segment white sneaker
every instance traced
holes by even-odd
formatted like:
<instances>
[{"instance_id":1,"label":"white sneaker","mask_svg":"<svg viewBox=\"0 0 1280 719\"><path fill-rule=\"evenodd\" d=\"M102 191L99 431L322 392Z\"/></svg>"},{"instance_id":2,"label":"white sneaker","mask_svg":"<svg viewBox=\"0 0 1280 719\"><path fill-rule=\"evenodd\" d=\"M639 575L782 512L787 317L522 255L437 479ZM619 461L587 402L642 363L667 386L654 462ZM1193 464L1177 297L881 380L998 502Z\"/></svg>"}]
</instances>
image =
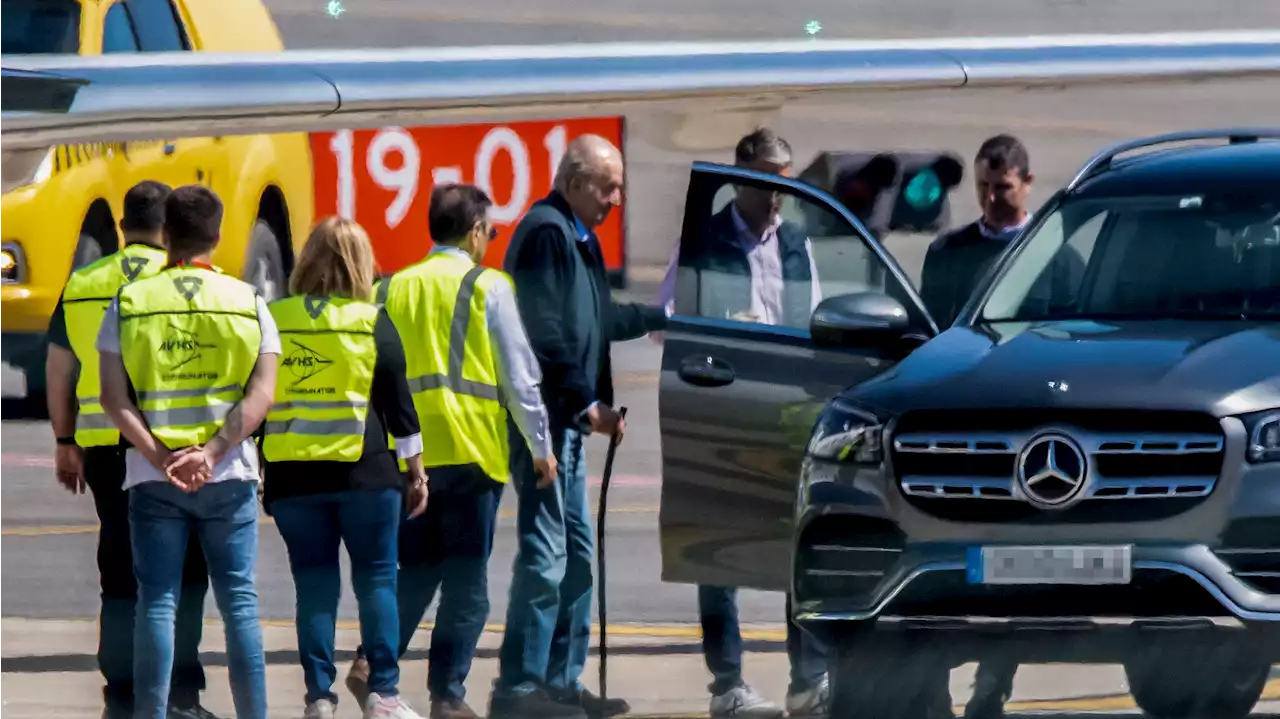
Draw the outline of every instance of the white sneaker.
<instances>
[{"instance_id":1,"label":"white sneaker","mask_svg":"<svg viewBox=\"0 0 1280 719\"><path fill-rule=\"evenodd\" d=\"M414 711L398 696L383 697L375 693L370 693L365 705L363 719L422 719L422 717Z\"/></svg>"},{"instance_id":2,"label":"white sneaker","mask_svg":"<svg viewBox=\"0 0 1280 719\"><path fill-rule=\"evenodd\" d=\"M710 715L715 719L730 717L741 719L780 719L783 714L782 708L758 695L753 688L745 684L741 684L723 693L713 696L710 702Z\"/></svg>"},{"instance_id":3,"label":"white sneaker","mask_svg":"<svg viewBox=\"0 0 1280 719\"><path fill-rule=\"evenodd\" d=\"M820 680L809 690L788 695L786 702L787 714L792 717L817 717L826 716L829 711L830 695L829 676L824 674Z\"/></svg>"},{"instance_id":4,"label":"white sneaker","mask_svg":"<svg viewBox=\"0 0 1280 719\"><path fill-rule=\"evenodd\" d=\"M302 719L334 719L336 709L336 705L328 699L320 699L307 706Z\"/></svg>"}]
</instances>

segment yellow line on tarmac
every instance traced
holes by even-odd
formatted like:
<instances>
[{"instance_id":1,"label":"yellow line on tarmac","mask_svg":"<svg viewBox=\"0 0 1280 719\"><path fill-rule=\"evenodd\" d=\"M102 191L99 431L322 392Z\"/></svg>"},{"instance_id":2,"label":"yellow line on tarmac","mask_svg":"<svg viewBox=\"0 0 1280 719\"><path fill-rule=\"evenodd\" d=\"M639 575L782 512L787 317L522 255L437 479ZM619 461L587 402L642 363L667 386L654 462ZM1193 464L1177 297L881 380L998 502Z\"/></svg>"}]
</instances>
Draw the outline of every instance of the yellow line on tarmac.
<instances>
[{"instance_id":1,"label":"yellow line on tarmac","mask_svg":"<svg viewBox=\"0 0 1280 719\"><path fill-rule=\"evenodd\" d=\"M610 636L621 637L682 639L701 640L701 627L696 624L654 624L640 623L632 624L609 625L608 630ZM784 629L743 629L742 634L743 638L749 641L761 641L780 642L785 641L786 634ZM268 619L261 622L264 627L292 628L294 624L293 620ZM346 619L337 621L337 629L352 630L359 629L358 621ZM503 624L491 623L485 625L485 632L502 633L506 630ZM431 622L423 622L418 625L420 630L431 630L435 624ZM592 625L592 633L599 633L600 625L596 623ZM207 624L219 623L218 619L206 619Z\"/></svg>"},{"instance_id":2,"label":"yellow line on tarmac","mask_svg":"<svg viewBox=\"0 0 1280 719\"><path fill-rule=\"evenodd\" d=\"M646 638L677 638L697 640L701 638L701 630L699 625L694 623L680 624L676 623L635 623L627 624L608 625L609 636L620 636ZM772 629L766 628L750 629L742 629L743 639L758 641L783 642L786 636L785 629ZM276 628L294 628L295 624L294 620L284 619L260 619L260 626ZM31 620L41 622L63 622L96 623L98 618L73 617L69 618ZM336 628L346 630L359 630L358 620L342 619L337 621ZM500 633L505 632L505 625L498 623L490 623L485 626L485 632ZM219 626L223 623L217 618L205 618L204 623L209 626ZM423 622L418 625L421 630L431 630L434 626L434 622ZM597 622L592 624L592 633L598 633L600 626Z\"/></svg>"},{"instance_id":3,"label":"yellow line on tarmac","mask_svg":"<svg viewBox=\"0 0 1280 719\"><path fill-rule=\"evenodd\" d=\"M36 537L90 534L98 533L99 525L95 524L81 524L79 525L50 525L7 527L0 530L0 535L5 536ZM609 515L620 514L656 514L659 508L655 506L631 506L614 508L608 510ZM515 519L517 515L515 508L499 511L499 519ZM260 524L268 525L274 523L272 517L264 517L260 519Z\"/></svg>"}]
</instances>

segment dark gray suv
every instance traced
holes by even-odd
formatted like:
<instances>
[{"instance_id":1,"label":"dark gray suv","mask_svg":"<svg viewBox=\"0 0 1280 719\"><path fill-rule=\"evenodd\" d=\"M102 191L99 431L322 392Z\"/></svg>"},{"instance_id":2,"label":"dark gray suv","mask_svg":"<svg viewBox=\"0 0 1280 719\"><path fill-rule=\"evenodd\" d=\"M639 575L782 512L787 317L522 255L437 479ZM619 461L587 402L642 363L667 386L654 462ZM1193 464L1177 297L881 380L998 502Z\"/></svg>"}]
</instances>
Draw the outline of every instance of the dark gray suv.
<instances>
[{"instance_id":1,"label":"dark gray suv","mask_svg":"<svg viewBox=\"0 0 1280 719\"><path fill-rule=\"evenodd\" d=\"M1280 130L1185 133L1130 142L1096 156L1038 212L1031 225L997 261L953 326L940 332L891 255L832 197L801 183L716 165L695 165L686 209L675 315L666 339L661 385L664 482L662 513L664 579L791 591L800 624L837 648L832 680L835 717L925 717L941 671L971 660L1112 662L1124 664L1135 700L1150 716L1240 718L1251 712L1280 653L1280 407L1280 142ZM724 278L694 259L717 208L744 186L782 196L783 217L808 231L823 297L804 327L740 322L704 309Z\"/></svg>"}]
</instances>

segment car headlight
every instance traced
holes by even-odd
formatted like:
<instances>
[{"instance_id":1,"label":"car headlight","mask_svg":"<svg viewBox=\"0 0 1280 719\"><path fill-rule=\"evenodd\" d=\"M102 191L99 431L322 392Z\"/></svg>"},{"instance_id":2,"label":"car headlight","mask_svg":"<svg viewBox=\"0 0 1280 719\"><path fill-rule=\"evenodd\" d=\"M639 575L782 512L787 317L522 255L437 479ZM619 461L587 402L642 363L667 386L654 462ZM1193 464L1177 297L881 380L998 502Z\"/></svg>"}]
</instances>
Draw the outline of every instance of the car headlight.
<instances>
[{"instance_id":1,"label":"car headlight","mask_svg":"<svg viewBox=\"0 0 1280 719\"><path fill-rule=\"evenodd\" d=\"M0 249L0 280L5 284L11 284L23 281L25 272L25 257L21 246L16 242L4 242Z\"/></svg>"},{"instance_id":2,"label":"car headlight","mask_svg":"<svg viewBox=\"0 0 1280 719\"><path fill-rule=\"evenodd\" d=\"M5 193L22 186L40 184L47 181L53 175L54 163L54 148L46 148L38 150L7 150L3 152L2 182Z\"/></svg>"},{"instance_id":3,"label":"car headlight","mask_svg":"<svg viewBox=\"0 0 1280 719\"><path fill-rule=\"evenodd\" d=\"M1259 463L1280 461L1280 410L1260 414L1246 420L1247 425L1251 426L1249 444L1246 455L1250 462Z\"/></svg>"},{"instance_id":4,"label":"car headlight","mask_svg":"<svg viewBox=\"0 0 1280 719\"><path fill-rule=\"evenodd\" d=\"M822 412L812 433L807 452L812 457L824 460L862 464L877 464L881 461L883 424L875 414L843 400L836 399Z\"/></svg>"}]
</instances>

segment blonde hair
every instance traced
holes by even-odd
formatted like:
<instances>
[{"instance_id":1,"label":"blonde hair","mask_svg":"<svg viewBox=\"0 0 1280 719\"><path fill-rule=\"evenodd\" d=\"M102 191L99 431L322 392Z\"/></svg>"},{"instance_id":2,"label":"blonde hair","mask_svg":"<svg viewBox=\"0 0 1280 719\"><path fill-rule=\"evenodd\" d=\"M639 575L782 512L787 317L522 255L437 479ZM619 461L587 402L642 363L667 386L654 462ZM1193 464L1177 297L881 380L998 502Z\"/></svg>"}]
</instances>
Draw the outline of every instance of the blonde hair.
<instances>
[{"instance_id":1,"label":"blonde hair","mask_svg":"<svg viewBox=\"0 0 1280 719\"><path fill-rule=\"evenodd\" d=\"M357 222L336 216L329 216L319 221L312 231L299 256L290 281L290 292L295 295L301 294L331 297L345 297L365 301L372 300L375 264L372 246L365 230Z\"/></svg>"}]
</instances>

